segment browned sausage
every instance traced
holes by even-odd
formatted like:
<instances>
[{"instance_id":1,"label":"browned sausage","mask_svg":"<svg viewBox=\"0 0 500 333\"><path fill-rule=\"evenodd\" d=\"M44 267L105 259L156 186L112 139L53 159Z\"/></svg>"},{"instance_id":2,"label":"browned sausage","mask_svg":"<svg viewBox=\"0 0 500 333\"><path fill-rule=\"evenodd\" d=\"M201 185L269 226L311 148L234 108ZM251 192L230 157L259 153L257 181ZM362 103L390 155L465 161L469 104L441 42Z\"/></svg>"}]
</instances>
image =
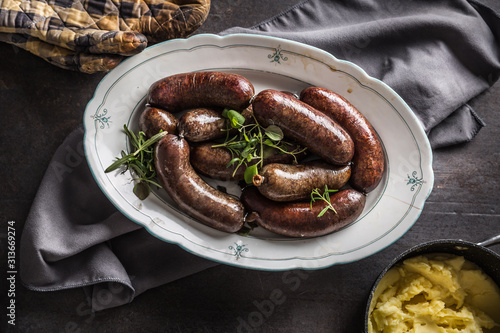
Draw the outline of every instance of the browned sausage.
<instances>
[{"instance_id":1,"label":"browned sausage","mask_svg":"<svg viewBox=\"0 0 500 333\"><path fill-rule=\"evenodd\" d=\"M337 213L329 209L324 215L318 217L319 213L326 207L326 201L317 201L312 204L312 210L309 202L276 202L266 198L260 194L256 187L251 186L244 189L241 196L241 200L248 212L247 218L247 222L254 222L258 225L274 233L286 236L295 237L312 237L325 235L338 230L354 222L360 215L364 208L366 199L364 195L352 189L348 189L340 191L330 196L330 201Z\"/></svg>"},{"instance_id":2,"label":"browned sausage","mask_svg":"<svg viewBox=\"0 0 500 333\"><path fill-rule=\"evenodd\" d=\"M164 110L155 107L147 106L141 114L139 120L139 127L142 132L149 138L160 132L160 130L173 134L177 133L177 127L178 121L176 117L170 113Z\"/></svg>"},{"instance_id":3,"label":"browned sausage","mask_svg":"<svg viewBox=\"0 0 500 333\"><path fill-rule=\"evenodd\" d=\"M192 72L173 75L159 80L150 86L147 100L150 105L158 107L173 113L197 107L218 107L234 109L240 111L246 108L254 94L254 88L251 82L242 76L237 74L218 72Z\"/></svg>"},{"instance_id":4,"label":"browned sausage","mask_svg":"<svg viewBox=\"0 0 500 333\"><path fill-rule=\"evenodd\" d=\"M191 163L194 169L201 174L215 179L226 180L240 180L244 179L245 166L243 165L238 168L235 174L236 165L228 166L229 163L233 158L229 150L223 147L212 147L217 143L211 142L204 142L197 145L193 145L191 148ZM273 155L264 158L263 163L265 165L271 163L294 163L295 161L294 157L289 154L279 153L275 151ZM306 156L306 152L296 155L297 161L301 160ZM258 161L253 162L257 163Z\"/></svg>"},{"instance_id":5,"label":"browned sausage","mask_svg":"<svg viewBox=\"0 0 500 333\"><path fill-rule=\"evenodd\" d=\"M207 108L197 108L189 111L180 117L178 126L179 130L179 135L184 137L187 140L191 142L199 142L221 138L225 137L227 134L227 128L226 119L222 115L223 109Z\"/></svg>"},{"instance_id":6,"label":"browned sausage","mask_svg":"<svg viewBox=\"0 0 500 333\"><path fill-rule=\"evenodd\" d=\"M223 109L209 108L196 108L186 112L179 120L178 128L179 130L179 135L183 137L190 142L200 142L218 139L228 135L228 119L222 116ZM248 107L240 113L245 117L245 125L254 120L251 111L251 106ZM238 131L234 129L230 131L229 135L234 135Z\"/></svg>"},{"instance_id":7,"label":"browned sausage","mask_svg":"<svg viewBox=\"0 0 500 333\"><path fill-rule=\"evenodd\" d=\"M194 169L201 174L216 179L225 180L229 180L233 179L238 180L242 180L245 169L243 166L238 169L234 175L235 165L228 167L229 163L233 157L228 149L221 147L211 147L216 144L213 142L204 142L204 143L197 145L191 147L191 163Z\"/></svg>"},{"instance_id":8,"label":"browned sausage","mask_svg":"<svg viewBox=\"0 0 500 333\"><path fill-rule=\"evenodd\" d=\"M351 160L354 153L354 144L348 133L340 126L324 114L305 103L284 93L274 90L265 90L257 94L252 104L254 115L259 123L265 127L271 124L274 124L280 127L285 136L293 139L305 146L312 152L331 164L340 165L347 165Z\"/></svg>"},{"instance_id":9,"label":"browned sausage","mask_svg":"<svg viewBox=\"0 0 500 333\"><path fill-rule=\"evenodd\" d=\"M236 232L241 228L244 222L244 208L239 200L212 187L199 177L190 165L189 154L190 149L187 141L175 135L168 134L158 142L155 151L155 165L160 183L174 202L178 204L181 210L201 222L216 229L227 232Z\"/></svg>"},{"instance_id":10,"label":"browned sausage","mask_svg":"<svg viewBox=\"0 0 500 333\"><path fill-rule=\"evenodd\" d=\"M333 92L323 88L311 87L302 90L300 98L304 102L323 112L341 125L349 133L355 144L355 153L353 158L352 175L349 183L354 188L362 192L367 193L376 188L383 176L385 168L385 161L384 152L380 141L374 129L367 119L352 105L343 97Z\"/></svg>"},{"instance_id":11,"label":"browned sausage","mask_svg":"<svg viewBox=\"0 0 500 333\"><path fill-rule=\"evenodd\" d=\"M276 201L288 201L301 200L310 198L312 191L317 188L320 190L324 189L326 184L330 190L338 190L344 186L349 179L351 173L349 165L345 166L333 166L325 162L318 160L295 165L274 163L264 166L253 178L253 183L258 189L260 193L269 199Z\"/></svg>"},{"instance_id":12,"label":"browned sausage","mask_svg":"<svg viewBox=\"0 0 500 333\"><path fill-rule=\"evenodd\" d=\"M281 92L286 94L294 98L299 99L299 95L296 94L289 91L281 91Z\"/></svg>"}]
</instances>

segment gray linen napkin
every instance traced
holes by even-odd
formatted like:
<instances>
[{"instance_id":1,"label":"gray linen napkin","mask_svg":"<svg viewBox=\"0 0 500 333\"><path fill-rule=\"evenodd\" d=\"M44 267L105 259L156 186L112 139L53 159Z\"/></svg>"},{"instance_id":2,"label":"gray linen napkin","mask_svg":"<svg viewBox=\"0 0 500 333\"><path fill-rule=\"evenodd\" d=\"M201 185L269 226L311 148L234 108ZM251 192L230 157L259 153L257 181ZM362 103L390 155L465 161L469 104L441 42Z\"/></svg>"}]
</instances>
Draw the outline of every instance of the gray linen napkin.
<instances>
[{"instance_id":1,"label":"gray linen napkin","mask_svg":"<svg viewBox=\"0 0 500 333\"><path fill-rule=\"evenodd\" d=\"M77 287L86 287L86 292L92 300L92 309L96 311L125 304L132 301L136 296L149 289L217 265L216 263L194 255L173 244L161 241L153 236L144 228L129 220L116 209L99 188L91 173L83 151L83 129L80 127L72 132L57 150L48 167L35 198L21 236L20 253L20 274L23 284L33 291L51 291Z\"/></svg>"},{"instance_id":2,"label":"gray linen napkin","mask_svg":"<svg viewBox=\"0 0 500 333\"><path fill-rule=\"evenodd\" d=\"M388 1L374 0L306 0L273 18L250 28L235 27L226 30L221 34L250 33L285 38L305 43L327 51L340 59L351 61L365 70L368 74L385 82L397 92L408 104L421 121L433 148L470 141L485 124L467 103L489 87L498 79L500 68L500 18L494 11L475 1L457 0L412 0L408 1L392 0Z\"/></svg>"},{"instance_id":3,"label":"gray linen napkin","mask_svg":"<svg viewBox=\"0 0 500 333\"><path fill-rule=\"evenodd\" d=\"M434 0L393 1L371 0L346 1L310 0L301 3L280 15L249 29L235 27L222 33L250 32L292 39L321 48L342 59L353 61L365 69L369 74L386 82L403 97L421 120L434 147L438 147L471 140L483 124L466 102L489 87L499 77L499 52L500 18L490 10L473 2ZM81 128L75 130L59 148L48 168L27 219L21 240L21 280L31 290L48 291L82 286L92 298L92 309L99 310L125 304L144 291L217 264L197 257L174 245L162 242L119 213L101 192L91 175L83 153L83 132Z\"/></svg>"}]
</instances>

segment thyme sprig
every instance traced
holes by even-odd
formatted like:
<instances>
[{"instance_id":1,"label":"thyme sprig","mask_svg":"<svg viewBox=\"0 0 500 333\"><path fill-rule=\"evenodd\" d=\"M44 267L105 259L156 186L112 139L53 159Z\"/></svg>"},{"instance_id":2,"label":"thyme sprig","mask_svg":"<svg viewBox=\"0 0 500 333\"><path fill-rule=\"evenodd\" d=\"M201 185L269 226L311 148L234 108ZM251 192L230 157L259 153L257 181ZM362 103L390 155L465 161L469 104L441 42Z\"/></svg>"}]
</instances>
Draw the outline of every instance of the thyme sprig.
<instances>
[{"instance_id":1,"label":"thyme sprig","mask_svg":"<svg viewBox=\"0 0 500 333\"><path fill-rule=\"evenodd\" d=\"M246 183L250 184L254 175L258 174L258 170L263 166L264 159L272 155L277 149L280 153L291 154L297 163L297 155L303 153L307 148L298 147L284 140L284 135L281 129L277 126L272 124L266 127L261 126L252 113L253 122L245 124L245 117L237 111L229 109L225 109L222 115L228 119L228 126L226 138L224 142L213 146L214 147L225 147L231 152L232 158L227 167L235 166L233 177L240 167L245 167L244 178ZM233 136L231 129L237 129L237 134Z\"/></svg>"},{"instance_id":2,"label":"thyme sprig","mask_svg":"<svg viewBox=\"0 0 500 333\"><path fill-rule=\"evenodd\" d=\"M122 150L121 153L121 157L116 159L104 172L107 173L114 171L121 167L125 167L122 173L124 173L128 170L132 170L132 174L136 176L133 192L139 199L143 200L147 198L151 191L151 185L161 188L161 185L156 182L156 170L154 164L154 144L167 134L167 132L161 132L146 140L145 132L139 131L137 135L124 124L124 131L128 137L131 143L133 152L128 154Z\"/></svg>"},{"instance_id":3,"label":"thyme sprig","mask_svg":"<svg viewBox=\"0 0 500 333\"><path fill-rule=\"evenodd\" d=\"M330 193L333 193L338 191L339 190L330 189L329 190L327 185L325 185L325 188L323 194L320 192L319 188L314 189L311 193L310 209L311 208L312 209L312 203L318 200L324 200L327 204L327 206L318 214L318 218L324 215L329 209L333 211L336 215L337 213L335 209L332 205L330 199Z\"/></svg>"}]
</instances>

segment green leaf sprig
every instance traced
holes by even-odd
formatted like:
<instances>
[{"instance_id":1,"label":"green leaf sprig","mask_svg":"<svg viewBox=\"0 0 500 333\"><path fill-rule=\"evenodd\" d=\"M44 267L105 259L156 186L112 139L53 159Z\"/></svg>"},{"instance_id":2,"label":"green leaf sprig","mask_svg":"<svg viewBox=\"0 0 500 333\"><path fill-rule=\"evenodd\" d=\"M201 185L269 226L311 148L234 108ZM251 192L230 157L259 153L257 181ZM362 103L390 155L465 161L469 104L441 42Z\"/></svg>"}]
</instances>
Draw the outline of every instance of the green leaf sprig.
<instances>
[{"instance_id":1,"label":"green leaf sprig","mask_svg":"<svg viewBox=\"0 0 500 333\"><path fill-rule=\"evenodd\" d=\"M124 130L130 141L134 152L128 154L122 150L121 157L116 159L105 171L106 174L113 171L125 165L125 169L121 172L123 173L130 169L136 177L133 192L139 199L143 200L147 198L151 191L151 184L161 189L161 185L156 182L156 170L154 164L154 144L156 143L168 133L166 132L161 132L148 139L146 139L145 133L141 131L136 135L133 131L129 130L125 124L124 126Z\"/></svg>"},{"instance_id":2,"label":"green leaf sprig","mask_svg":"<svg viewBox=\"0 0 500 333\"><path fill-rule=\"evenodd\" d=\"M237 111L229 109L225 109L221 115L228 119L228 126L226 139L223 143L212 146L215 147L225 147L231 152L233 159L228 163L227 168L236 165L233 176L240 167L245 166L244 178L246 183L250 184L254 175L258 174L258 171L263 165L264 158L269 157L277 150L281 153L291 154L297 163L296 155L304 152L307 148L296 147L291 152L288 148L295 146L283 140L284 135L281 129L275 125L270 125L265 128L260 125L252 114L254 122L245 125L245 117ZM231 129L237 129L238 133L231 137ZM249 164L253 161L257 163Z\"/></svg>"},{"instance_id":3,"label":"green leaf sprig","mask_svg":"<svg viewBox=\"0 0 500 333\"><path fill-rule=\"evenodd\" d=\"M330 199L330 193L333 193L338 191L339 190L328 189L328 185L325 185L325 188L323 194L322 194L318 188L314 189L311 193L310 209L311 208L312 209L312 203L318 200L324 200L327 204L327 206L318 214L318 218L324 215L329 209L333 211L336 215L337 213L335 209L332 205Z\"/></svg>"}]
</instances>

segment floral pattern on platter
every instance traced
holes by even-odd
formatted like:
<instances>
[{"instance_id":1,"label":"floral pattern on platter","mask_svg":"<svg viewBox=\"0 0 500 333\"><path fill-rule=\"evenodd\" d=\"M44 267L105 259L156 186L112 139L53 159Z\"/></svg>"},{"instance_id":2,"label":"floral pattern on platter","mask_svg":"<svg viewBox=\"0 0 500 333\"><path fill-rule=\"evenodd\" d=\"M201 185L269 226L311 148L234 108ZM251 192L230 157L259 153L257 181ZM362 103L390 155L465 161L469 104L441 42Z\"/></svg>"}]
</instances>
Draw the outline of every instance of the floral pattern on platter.
<instances>
[{"instance_id":1,"label":"floral pattern on platter","mask_svg":"<svg viewBox=\"0 0 500 333\"><path fill-rule=\"evenodd\" d=\"M109 119L112 117L110 116L106 116L108 111L106 110L108 109L103 109L103 113L99 114L96 111L96 114L90 116L93 120L101 126L98 126L102 129L107 128L105 127L110 128L110 125L111 121Z\"/></svg>"},{"instance_id":2,"label":"floral pattern on platter","mask_svg":"<svg viewBox=\"0 0 500 333\"><path fill-rule=\"evenodd\" d=\"M237 260L241 257L243 252L248 252L249 250L250 249L246 248L246 244L242 244L234 243L234 246L232 245L231 244L228 248L233 251L233 255L235 256Z\"/></svg>"},{"instance_id":3,"label":"floral pattern on platter","mask_svg":"<svg viewBox=\"0 0 500 333\"><path fill-rule=\"evenodd\" d=\"M268 58L272 60L269 62L275 62L279 64L281 64L281 60L286 61L288 60L288 57L284 56L282 52L281 46L279 45L278 47L274 49L274 53L268 55Z\"/></svg>"},{"instance_id":4,"label":"floral pattern on platter","mask_svg":"<svg viewBox=\"0 0 500 333\"><path fill-rule=\"evenodd\" d=\"M414 191L416 187L423 184L423 176L422 178L418 178L417 175L417 171L413 171L412 174L411 178L410 175L407 175L408 179L408 181L406 185L412 185L410 190L413 191Z\"/></svg>"}]
</instances>

